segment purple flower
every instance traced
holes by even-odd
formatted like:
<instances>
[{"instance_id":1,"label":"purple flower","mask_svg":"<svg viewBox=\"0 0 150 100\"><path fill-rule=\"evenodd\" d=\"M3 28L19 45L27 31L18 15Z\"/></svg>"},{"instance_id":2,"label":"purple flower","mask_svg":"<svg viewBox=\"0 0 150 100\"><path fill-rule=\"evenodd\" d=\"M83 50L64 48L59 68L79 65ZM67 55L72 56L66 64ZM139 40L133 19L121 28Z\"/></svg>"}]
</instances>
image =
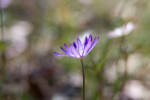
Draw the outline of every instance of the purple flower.
<instances>
[{"instance_id":1,"label":"purple flower","mask_svg":"<svg viewBox=\"0 0 150 100\"><path fill-rule=\"evenodd\" d=\"M67 55L60 54L56 52L53 53L57 56L67 56L76 58L80 59L86 56L94 47L97 43L99 39L99 37L95 37L93 41L92 39L92 35L90 35L89 38L85 37L85 40L83 45L78 37L77 40L77 45L74 41L72 45L71 43L69 48L65 43L64 45L65 49L61 47L60 46L61 50Z\"/></svg>"}]
</instances>

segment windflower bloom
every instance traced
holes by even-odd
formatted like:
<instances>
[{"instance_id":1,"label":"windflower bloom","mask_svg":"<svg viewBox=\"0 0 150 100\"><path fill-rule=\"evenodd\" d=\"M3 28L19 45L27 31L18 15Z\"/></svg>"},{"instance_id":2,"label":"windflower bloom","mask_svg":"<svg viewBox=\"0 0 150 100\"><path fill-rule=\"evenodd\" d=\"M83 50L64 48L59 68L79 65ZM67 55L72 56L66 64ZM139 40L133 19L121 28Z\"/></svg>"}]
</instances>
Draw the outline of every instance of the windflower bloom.
<instances>
[{"instance_id":1,"label":"windflower bloom","mask_svg":"<svg viewBox=\"0 0 150 100\"><path fill-rule=\"evenodd\" d=\"M84 44L80 42L82 41L78 38L77 39L77 45L74 41L72 45L71 43L69 48L65 43L64 45L65 49L62 47L60 47L61 49L66 55L57 53L58 52L54 52L55 55L58 56L66 56L73 57L79 59L80 59L86 56L94 47L97 43L99 39L99 37L95 37L93 41L92 39L92 35L90 35L89 38L85 37L85 39Z\"/></svg>"}]
</instances>

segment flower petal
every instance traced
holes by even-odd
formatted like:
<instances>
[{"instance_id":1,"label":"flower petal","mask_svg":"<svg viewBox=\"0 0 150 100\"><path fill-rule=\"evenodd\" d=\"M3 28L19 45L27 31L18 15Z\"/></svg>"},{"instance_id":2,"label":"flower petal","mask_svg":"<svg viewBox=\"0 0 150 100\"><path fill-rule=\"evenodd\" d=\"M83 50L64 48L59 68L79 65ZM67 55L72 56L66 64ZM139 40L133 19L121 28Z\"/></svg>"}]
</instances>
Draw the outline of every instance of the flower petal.
<instances>
[{"instance_id":1,"label":"flower petal","mask_svg":"<svg viewBox=\"0 0 150 100\"><path fill-rule=\"evenodd\" d=\"M92 42L92 35L90 33L89 40L90 38Z\"/></svg>"},{"instance_id":2,"label":"flower petal","mask_svg":"<svg viewBox=\"0 0 150 100\"><path fill-rule=\"evenodd\" d=\"M87 36L86 38L85 36L84 48L85 48L88 42Z\"/></svg>"},{"instance_id":3,"label":"flower petal","mask_svg":"<svg viewBox=\"0 0 150 100\"><path fill-rule=\"evenodd\" d=\"M96 36L91 46L87 52L87 54L94 48L97 43L99 39L99 38L98 36L96 40Z\"/></svg>"},{"instance_id":4,"label":"flower petal","mask_svg":"<svg viewBox=\"0 0 150 100\"><path fill-rule=\"evenodd\" d=\"M73 42L73 46L77 49L77 46L75 42Z\"/></svg>"},{"instance_id":5,"label":"flower petal","mask_svg":"<svg viewBox=\"0 0 150 100\"><path fill-rule=\"evenodd\" d=\"M72 52L76 58L80 58L80 55L79 54L73 45L71 43L70 48Z\"/></svg>"},{"instance_id":6,"label":"flower petal","mask_svg":"<svg viewBox=\"0 0 150 100\"><path fill-rule=\"evenodd\" d=\"M64 44L65 49L66 49L70 56L75 57L73 53L72 54L72 50L71 52L70 50L66 44Z\"/></svg>"},{"instance_id":7,"label":"flower petal","mask_svg":"<svg viewBox=\"0 0 150 100\"><path fill-rule=\"evenodd\" d=\"M53 53L57 56L69 56L67 55L60 54L56 52L55 52Z\"/></svg>"},{"instance_id":8,"label":"flower petal","mask_svg":"<svg viewBox=\"0 0 150 100\"><path fill-rule=\"evenodd\" d=\"M90 47L91 47L92 43L92 38L93 37L89 36L88 42L85 48L84 47L84 52L82 56L85 56Z\"/></svg>"},{"instance_id":9,"label":"flower petal","mask_svg":"<svg viewBox=\"0 0 150 100\"><path fill-rule=\"evenodd\" d=\"M95 37L93 42L92 42L91 46L88 51L90 50L96 41L97 39L97 37Z\"/></svg>"},{"instance_id":10,"label":"flower petal","mask_svg":"<svg viewBox=\"0 0 150 100\"><path fill-rule=\"evenodd\" d=\"M81 56L82 56L84 48L79 38L77 38L78 51L80 55Z\"/></svg>"},{"instance_id":11,"label":"flower petal","mask_svg":"<svg viewBox=\"0 0 150 100\"><path fill-rule=\"evenodd\" d=\"M62 51L68 55L70 54L66 51L66 50L61 47L60 47Z\"/></svg>"}]
</instances>

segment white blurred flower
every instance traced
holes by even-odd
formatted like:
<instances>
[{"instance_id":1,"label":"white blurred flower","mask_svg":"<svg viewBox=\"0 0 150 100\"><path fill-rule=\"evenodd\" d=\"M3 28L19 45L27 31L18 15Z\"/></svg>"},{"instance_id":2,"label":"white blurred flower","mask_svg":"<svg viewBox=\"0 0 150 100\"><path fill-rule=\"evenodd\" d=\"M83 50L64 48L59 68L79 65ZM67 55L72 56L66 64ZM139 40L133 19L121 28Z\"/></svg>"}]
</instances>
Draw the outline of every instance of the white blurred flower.
<instances>
[{"instance_id":1,"label":"white blurred flower","mask_svg":"<svg viewBox=\"0 0 150 100\"><path fill-rule=\"evenodd\" d=\"M28 43L27 36L32 32L32 28L33 28L31 24L29 22L25 21L19 21L17 22L8 29L8 31L5 36L5 39L11 42L11 46L9 46L9 48L7 50L7 56L12 57L17 56L21 53L26 49Z\"/></svg>"},{"instance_id":2,"label":"white blurred flower","mask_svg":"<svg viewBox=\"0 0 150 100\"><path fill-rule=\"evenodd\" d=\"M5 8L9 6L12 2L12 0L0 0L0 8Z\"/></svg>"},{"instance_id":3,"label":"white blurred flower","mask_svg":"<svg viewBox=\"0 0 150 100\"><path fill-rule=\"evenodd\" d=\"M112 38L121 37L121 36L130 34L135 28L135 24L132 22L131 22L127 23L128 24L121 26L123 27L119 27L112 31L108 33L108 37Z\"/></svg>"},{"instance_id":4,"label":"white blurred flower","mask_svg":"<svg viewBox=\"0 0 150 100\"><path fill-rule=\"evenodd\" d=\"M124 93L128 96L134 100L150 100L149 98L150 92L140 81L135 80L131 80L130 82L129 80L125 86L125 90Z\"/></svg>"},{"instance_id":5,"label":"white blurred flower","mask_svg":"<svg viewBox=\"0 0 150 100\"><path fill-rule=\"evenodd\" d=\"M9 28L9 32L10 31L8 35L10 36L8 36L9 40L12 40L10 41L14 43L27 42L27 36L29 35L32 30L32 26L29 22L25 21L19 21L17 22Z\"/></svg>"}]
</instances>

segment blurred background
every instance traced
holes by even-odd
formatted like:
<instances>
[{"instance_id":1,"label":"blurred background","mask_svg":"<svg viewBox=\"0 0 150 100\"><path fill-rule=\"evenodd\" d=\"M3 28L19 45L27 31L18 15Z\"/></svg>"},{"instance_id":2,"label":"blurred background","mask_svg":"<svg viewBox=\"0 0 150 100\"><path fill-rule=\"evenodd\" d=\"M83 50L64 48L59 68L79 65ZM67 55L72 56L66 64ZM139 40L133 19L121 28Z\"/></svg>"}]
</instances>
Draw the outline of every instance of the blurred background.
<instances>
[{"instance_id":1,"label":"blurred background","mask_svg":"<svg viewBox=\"0 0 150 100\"><path fill-rule=\"evenodd\" d=\"M100 36L100 40L93 50L90 52L84 60L86 79L86 100L150 100L150 32L150 0L73 0L0 0L1 15L0 42L0 100L81 100L82 86L82 77L80 60L68 57L60 57L54 56L53 51L61 52L59 47L64 45L65 42L68 45L75 41L77 37L83 38L91 34L94 36Z\"/></svg>"}]
</instances>

